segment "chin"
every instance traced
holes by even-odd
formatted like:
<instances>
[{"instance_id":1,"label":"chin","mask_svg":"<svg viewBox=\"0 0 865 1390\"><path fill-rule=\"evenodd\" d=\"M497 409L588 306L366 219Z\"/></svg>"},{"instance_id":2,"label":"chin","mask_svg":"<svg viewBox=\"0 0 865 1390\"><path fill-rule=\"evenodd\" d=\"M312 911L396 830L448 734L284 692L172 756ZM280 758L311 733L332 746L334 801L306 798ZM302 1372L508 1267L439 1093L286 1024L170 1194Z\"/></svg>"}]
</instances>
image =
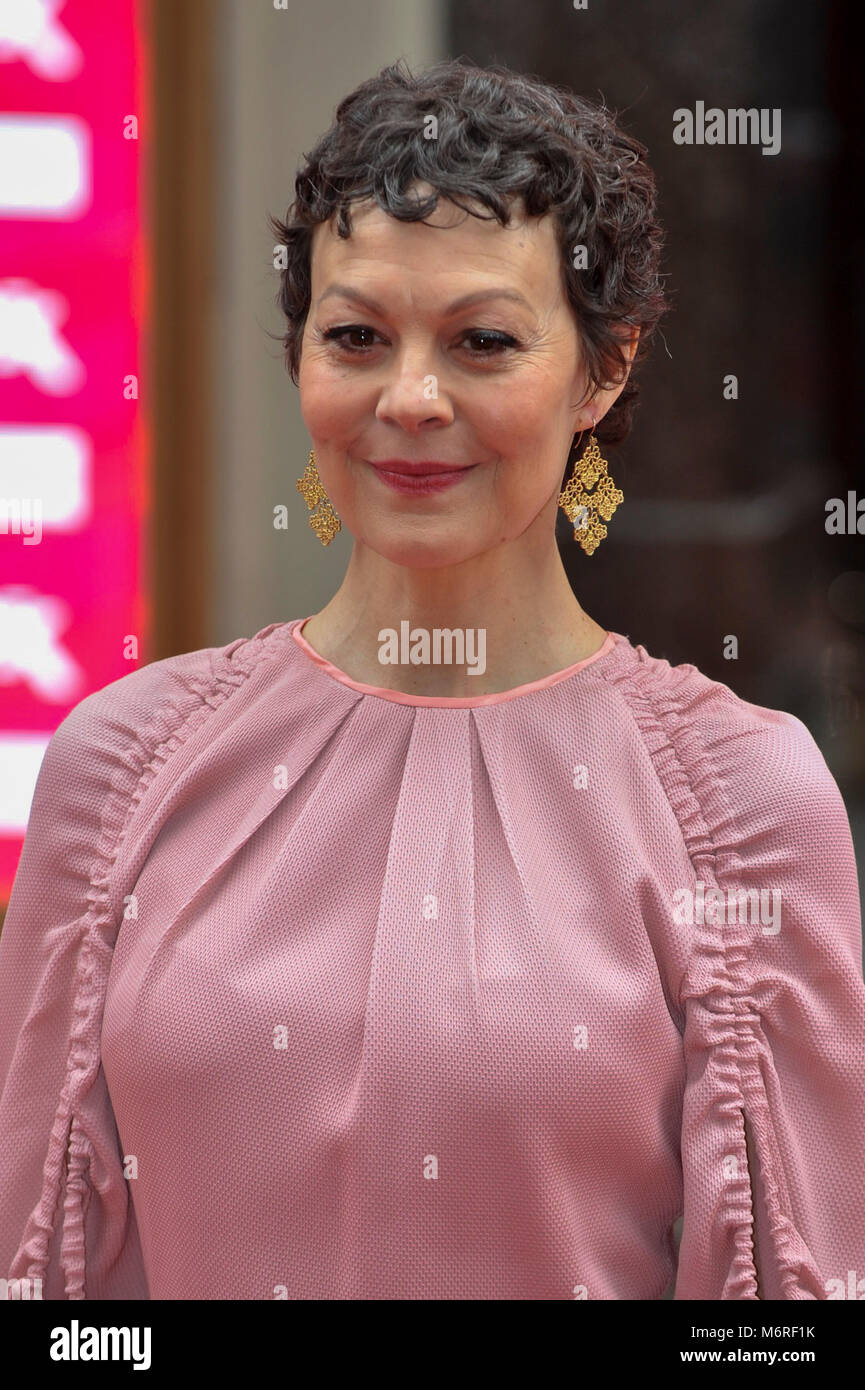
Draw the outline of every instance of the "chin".
<instances>
[{"instance_id":1,"label":"chin","mask_svg":"<svg viewBox=\"0 0 865 1390\"><path fill-rule=\"evenodd\" d=\"M438 536L422 533L415 527L400 527L391 520L382 520L382 525L370 528L363 534L357 534L357 539L394 564L413 569L428 569L450 566L466 561L478 553L477 537L462 535Z\"/></svg>"}]
</instances>

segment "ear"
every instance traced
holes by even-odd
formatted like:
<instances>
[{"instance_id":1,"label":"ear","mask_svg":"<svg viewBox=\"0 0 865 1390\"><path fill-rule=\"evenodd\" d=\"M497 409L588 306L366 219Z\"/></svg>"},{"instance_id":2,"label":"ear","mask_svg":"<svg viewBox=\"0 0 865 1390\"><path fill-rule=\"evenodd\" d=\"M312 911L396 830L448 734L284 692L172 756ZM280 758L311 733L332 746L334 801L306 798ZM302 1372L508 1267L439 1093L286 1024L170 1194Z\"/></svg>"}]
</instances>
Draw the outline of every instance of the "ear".
<instances>
[{"instance_id":1,"label":"ear","mask_svg":"<svg viewBox=\"0 0 865 1390\"><path fill-rule=\"evenodd\" d=\"M628 339L623 346L627 360L629 371L632 364L637 348L641 331L639 327L632 329L629 325Z\"/></svg>"},{"instance_id":2,"label":"ear","mask_svg":"<svg viewBox=\"0 0 865 1390\"><path fill-rule=\"evenodd\" d=\"M599 401L603 403L604 415L622 392L627 382L640 337L640 327L634 328L630 325L621 325L622 331L617 333L625 360L624 373L620 381L600 389L597 394Z\"/></svg>"},{"instance_id":3,"label":"ear","mask_svg":"<svg viewBox=\"0 0 865 1390\"><path fill-rule=\"evenodd\" d=\"M628 324L618 324L615 329L615 335L619 340L620 346L626 362L628 374L632 364L637 348L641 331L639 327L635 328ZM625 385L623 381L620 385Z\"/></svg>"}]
</instances>

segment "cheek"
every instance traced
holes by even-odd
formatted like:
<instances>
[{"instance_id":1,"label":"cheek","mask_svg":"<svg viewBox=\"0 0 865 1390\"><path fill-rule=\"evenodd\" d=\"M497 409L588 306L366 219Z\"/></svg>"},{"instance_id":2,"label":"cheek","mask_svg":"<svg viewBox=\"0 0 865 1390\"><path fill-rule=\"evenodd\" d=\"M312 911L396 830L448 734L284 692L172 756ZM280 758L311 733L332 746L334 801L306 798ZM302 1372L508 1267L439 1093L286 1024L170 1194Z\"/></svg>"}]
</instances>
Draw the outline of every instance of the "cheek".
<instances>
[{"instance_id":1,"label":"cheek","mask_svg":"<svg viewBox=\"0 0 865 1390\"><path fill-rule=\"evenodd\" d=\"M500 484L508 488L528 489L531 494L543 493L548 481L542 474L550 474L549 488L554 485L558 456L562 456L560 474L563 469L569 440L563 443L562 388L542 378L529 381L505 383L485 399L479 395L473 415L475 428L490 450L499 456L507 466L500 475ZM544 468L542 462L549 459L551 467Z\"/></svg>"},{"instance_id":2,"label":"cheek","mask_svg":"<svg viewBox=\"0 0 865 1390\"><path fill-rule=\"evenodd\" d=\"M508 386L504 384L487 403L478 402L477 427L490 450L499 456L502 464L489 479L503 513L513 520L518 529L545 504L554 490L558 493L565 468L571 437L563 410L563 384L550 378L546 373L538 372Z\"/></svg>"},{"instance_id":3,"label":"cheek","mask_svg":"<svg viewBox=\"0 0 865 1390\"><path fill-rule=\"evenodd\" d=\"M362 408L356 384L341 373L335 372L330 365L311 356L301 363L298 384L301 413L309 433L321 443L349 438L357 426L358 416Z\"/></svg>"}]
</instances>

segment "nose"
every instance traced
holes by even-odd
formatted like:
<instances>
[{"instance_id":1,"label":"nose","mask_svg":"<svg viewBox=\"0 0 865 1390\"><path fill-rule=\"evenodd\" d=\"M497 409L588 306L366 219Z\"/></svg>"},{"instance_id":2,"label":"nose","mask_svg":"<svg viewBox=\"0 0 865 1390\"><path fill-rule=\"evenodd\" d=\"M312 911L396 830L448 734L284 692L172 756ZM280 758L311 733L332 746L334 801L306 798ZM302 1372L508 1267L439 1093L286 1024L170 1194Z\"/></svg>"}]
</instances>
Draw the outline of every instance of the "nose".
<instances>
[{"instance_id":1,"label":"nose","mask_svg":"<svg viewBox=\"0 0 865 1390\"><path fill-rule=\"evenodd\" d=\"M387 370L387 375L380 391L375 418L385 423L393 423L408 431L416 430L428 424L447 424L453 422L454 414L450 399L437 374L430 370L429 356L418 352L402 354Z\"/></svg>"}]
</instances>

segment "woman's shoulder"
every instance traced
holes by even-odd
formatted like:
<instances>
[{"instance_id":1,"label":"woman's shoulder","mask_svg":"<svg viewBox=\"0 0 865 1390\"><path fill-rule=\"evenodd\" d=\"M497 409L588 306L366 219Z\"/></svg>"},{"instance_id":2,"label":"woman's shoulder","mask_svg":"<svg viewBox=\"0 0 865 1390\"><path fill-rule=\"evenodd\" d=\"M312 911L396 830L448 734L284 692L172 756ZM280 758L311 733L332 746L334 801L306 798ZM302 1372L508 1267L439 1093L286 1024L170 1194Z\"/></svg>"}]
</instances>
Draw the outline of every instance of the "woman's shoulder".
<instances>
[{"instance_id":1,"label":"woman's shoulder","mask_svg":"<svg viewBox=\"0 0 865 1390\"><path fill-rule=\"evenodd\" d=\"M257 667L284 646L286 623L273 623L251 637L240 637L225 645L197 649L147 663L85 696L66 714L49 739L38 773L33 808L53 806L52 822L56 827L64 818L82 827L89 811L93 819L117 834L130 806L191 733L250 679ZM32 812L27 837L33 840Z\"/></svg>"},{"instance_id":2,"label":"woman's shoulder","mask_svg":"<svg viewBox=\"0 0 865 1390\"><path fill-rule=\"evenodd\" d=\"M287 623L276 622L249 637L239 637L225 645L194 649L144 664L87 695L73 707L57 727L50 742L62 747L83 741L91 745L112 745L135 738L151 742L169 733L202 706L213 707L246 682L258 664L284 645Z\"/></svg>"},{"instance_id":3,"label":"woman's shoulder","mask_svg":"<svg viewBox=\"0 0 865 1390\"><path fill-rule=\"evenodd\" d=\"M801 719L789 712L746 701L727 684L709 676L692 663L673 664L624 638L616 647L617 658L604 673L627 708L654 763L656 771L692 846L704 844L738 857L767 852L777 836L798 841L831 838L849 843L849 824L839 788L812 733Z\"/></svg>"}]
</instances>

